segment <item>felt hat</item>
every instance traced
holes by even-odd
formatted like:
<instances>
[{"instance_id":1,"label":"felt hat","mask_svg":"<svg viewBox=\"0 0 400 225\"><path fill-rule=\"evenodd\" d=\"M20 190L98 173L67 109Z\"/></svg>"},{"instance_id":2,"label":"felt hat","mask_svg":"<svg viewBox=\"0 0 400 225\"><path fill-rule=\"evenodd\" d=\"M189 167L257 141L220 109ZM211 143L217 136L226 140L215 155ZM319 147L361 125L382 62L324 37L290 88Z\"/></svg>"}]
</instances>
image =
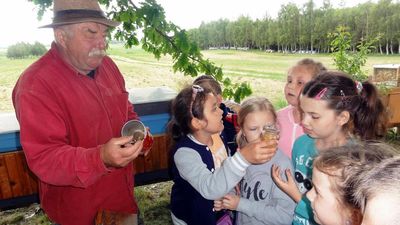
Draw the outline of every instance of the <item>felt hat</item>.
<instances>
[{"instance_id":1,"label":"felt hat","mask_svg":"<svg viewBox=\"0 0 400 225\"><path fill-rule=\"evenodd\" d=\"M52 23L39 28L51 28L62 25L72 24L86 22L93 22L103 24L110 27L114 27L119 26L120 22L110 20L106 17L104 13L101 9L97 0L54 0L54 6L53 10L54 14L53 21Z\"/></svg>"}]
</instances>

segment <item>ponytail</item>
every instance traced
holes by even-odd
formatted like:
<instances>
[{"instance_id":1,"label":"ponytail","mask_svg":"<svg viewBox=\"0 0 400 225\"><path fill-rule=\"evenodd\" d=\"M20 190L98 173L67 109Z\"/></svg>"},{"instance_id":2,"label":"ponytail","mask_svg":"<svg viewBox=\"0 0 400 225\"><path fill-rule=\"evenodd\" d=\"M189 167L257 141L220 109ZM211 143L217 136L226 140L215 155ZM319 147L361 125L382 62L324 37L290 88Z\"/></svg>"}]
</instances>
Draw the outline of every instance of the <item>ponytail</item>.
<instances>
[{"instance_id":1,"label":"ponytail","mask_svg":"<svg viewBox=\"0 0 400 225\"><path fill-rule=\"evenodd\" d=\"M384 137L387 129L386 125L387 123L387 114L383 103L378 94L376 87L370 82L367 81L362 83L362 89L360 93L360 104L354 115L354 132L364 140L378 139Z\"/></svg>"},{"instance_id":2,"label":"ponytail","mask_svg":"<svg viewBox=\"0 0 400 225\"><path fill-rule=\"evenodd\" d=\"M348 111L350 115L348 123L343 126L343 130L351 135L355 135L364 140L378 139L384 136L386 131L386 127L387 115L383 104L374 85L367 81L362 83L353 80L346 74L342 72L330 71L322 73L306 84L302 92L302 95L310 98L327 101L329 108L336 111L337 115L344 111Z\"/></svg>"}]
</instances>

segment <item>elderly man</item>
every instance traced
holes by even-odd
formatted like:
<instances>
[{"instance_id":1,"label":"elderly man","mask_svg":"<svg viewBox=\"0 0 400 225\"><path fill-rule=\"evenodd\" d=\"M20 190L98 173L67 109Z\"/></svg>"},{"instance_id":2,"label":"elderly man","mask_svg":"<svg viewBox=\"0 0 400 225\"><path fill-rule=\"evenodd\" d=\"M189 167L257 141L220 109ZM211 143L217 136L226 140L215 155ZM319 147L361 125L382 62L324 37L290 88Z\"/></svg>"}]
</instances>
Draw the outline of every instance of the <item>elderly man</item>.
<instances>
[{"instance_id":1,"label":"elderly man","mask_svg":"<svg viewBox=\"0 0 400 225\"><path fill-rule=\"evenodd\" d=\"M100 209L131 214L132 221L136 221L137 207L133 194L134 183L132 162L139 154L142 147L142 140L130 145L131 137L120 137L120 129L127 120L138 118L129 100L122 75L113 61L105 55L107 28L116 26L120 23L106 19L96 0L54 0L54 23L43 27L53 28L55 40L47 53L23 72L13 91L13 102L20 125L21 142L30 168L40 180L39 194L42 207L54 222L64 225L93 224L96 214Z\"/></svg>"}]
</instances>

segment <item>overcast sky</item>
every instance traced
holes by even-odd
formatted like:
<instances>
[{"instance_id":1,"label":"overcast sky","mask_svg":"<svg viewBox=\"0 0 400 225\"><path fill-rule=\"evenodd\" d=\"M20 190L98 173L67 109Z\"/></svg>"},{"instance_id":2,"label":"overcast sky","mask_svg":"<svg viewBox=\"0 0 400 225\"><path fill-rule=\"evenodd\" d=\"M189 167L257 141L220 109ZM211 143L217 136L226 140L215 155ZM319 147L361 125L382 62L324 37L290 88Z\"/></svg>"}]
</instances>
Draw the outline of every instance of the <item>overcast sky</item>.
<instances>
[{"instance_id":1,"label":"overcast sky","mask_svg":"<svg viewBox=\"0 0 400 225\"><path fill-rule=\"evenodd\" d=\"M214 21L222 18L226 18L232 21L237 19L241 15L249 16L253 19L262 18L267 14L275 18L281 6L281 5L292 1L301 7L307 0L235 0L157 0L158 3L162 5L165 10L167 20L172 22L184 29L195 28L199 26L202 21L207 22ZM0 31L0 47L5 47L22 41L31 43L38 41L44 44L50 44L53 39L52 30L48 28L40 29L37 27L51 23L52 12L47 12L42 21L38 21L36 16L37 14L33 4L25 0L10 0L0 6ZM332 5L335 7L342 5L349 7L368 0L331 0ZM318 8L322 5L322 0L314 0ZM135 4L141 1L134 0Z\"/></svg>"}]
</instances>

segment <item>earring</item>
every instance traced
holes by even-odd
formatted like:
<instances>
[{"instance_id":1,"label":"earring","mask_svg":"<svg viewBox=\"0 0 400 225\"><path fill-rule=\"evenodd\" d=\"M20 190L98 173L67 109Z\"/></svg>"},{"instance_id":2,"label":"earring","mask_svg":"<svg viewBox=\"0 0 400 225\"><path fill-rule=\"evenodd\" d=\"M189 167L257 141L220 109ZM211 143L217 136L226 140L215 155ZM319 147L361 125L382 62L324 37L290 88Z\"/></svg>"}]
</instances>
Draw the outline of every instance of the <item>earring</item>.
<instances>
[{"instance_id":1,"label":"earring","mask_svg":"<svg viewBox=\"0 0 400 225\"><path fill-rule=\"evenodd\" d=\"M345 225L352 225L352 222L350 220L346 220L345 223Z\"/></svg>"}]
</instances>

